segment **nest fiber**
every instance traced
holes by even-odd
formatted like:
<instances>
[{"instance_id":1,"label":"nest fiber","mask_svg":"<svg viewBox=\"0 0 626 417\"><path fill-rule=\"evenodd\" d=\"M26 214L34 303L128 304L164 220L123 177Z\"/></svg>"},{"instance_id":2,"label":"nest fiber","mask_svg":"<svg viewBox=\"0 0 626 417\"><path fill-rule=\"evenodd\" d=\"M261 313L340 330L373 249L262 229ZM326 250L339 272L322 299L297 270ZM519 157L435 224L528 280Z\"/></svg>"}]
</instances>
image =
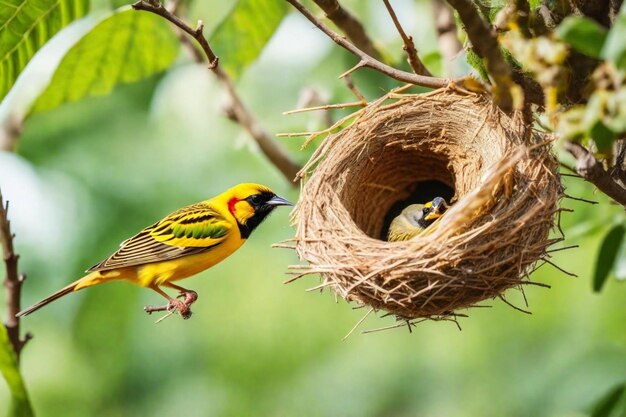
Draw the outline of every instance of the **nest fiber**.
<instances>
[{"instance_id":1,"label":"nest fiber","mask_svg":"<svg viewBox=\"0 0 626 417\"><path fill-rule=\"evenodd\" d=\"M535 263L545 257L547 247L555 241L549 239L561 191L556 162L545 137L525 127L520 117L510 117L498 109L486 96L436 91L428 94L396 96L391 104L383 105L383 98L360 111L354 123L340 132L326 137L308 164L300 200L294 212L297 227L295 248L299 257L309 263L298 267L299 276L320 273L322 281L318 288L329 288L343 298L406 318L441 318L481 301L499 296L507 289L529 283L528 274ZM453 189L452 206L442 218L413 240L404 242L387 242L381 239L387 213L394 204L407 198L424 180L437 180Z\"/></svg>"}]
</instances>

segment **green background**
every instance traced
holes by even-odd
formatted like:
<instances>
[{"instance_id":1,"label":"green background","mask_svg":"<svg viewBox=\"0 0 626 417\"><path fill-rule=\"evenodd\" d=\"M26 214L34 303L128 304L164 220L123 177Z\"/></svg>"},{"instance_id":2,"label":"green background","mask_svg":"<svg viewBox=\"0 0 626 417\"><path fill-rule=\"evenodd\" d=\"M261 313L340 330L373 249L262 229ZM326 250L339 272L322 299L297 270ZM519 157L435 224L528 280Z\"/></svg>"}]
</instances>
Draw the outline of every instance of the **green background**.
<instances>
[{"instance_id":1,"label":"green background","mask_svg":"<svg viewBox=\"0 0 626 417\"><path fill-rule=\"evenodd\" d=\"M586 416L597 399L626 377L626 294L623 283L610 278L601 294L593 293L591 282L600 241L621 211L578 179L566 178L567 194L599 200L599 207L565 199L561 206L576 209L563 215L562 223L568 238L563 244L581 247L554 254L553 262L580 276L574 279L545 264L532 278L553 288L526 287L526 295L532 315L525 315L497 300L487 300L459 321L462 331L449 322L424 322L410 332L400 329L342 339L364 313L327 293L304 292L319 282L314 276L283 286L288 265L299 263L293 251L271 248L272 244L294 236L287 209L277 210L233 257L184 283L200 293L191 321L172 317L158 324L141 310L143 305L162 303L159 295L123 282L100 286L70 296L23 320L23 327L35 335L22 354L22 370L37 416L122 416L469 416ZM30 117L15 155L0 153L0 186L16 208L12 213L21 270L29 274L22 299L27 306L82 275L82 271L111 253L122 240L177 208L210 197L241 181L264 183L286 198L296 201L299 189L290 186L259 152L244 132L221 114L225 94L206 68L182 57L168 73L116 89L107 97L89 99ZM236 87L259 120L271 133L306 130L323 126L320 113L282 117L282 112L296 107L302 88L314 86L332 102L354 100L336 76L354 64L353 58L334 48L299 17L291 15L258 61L247 70ZM353 4L379 43L401 63L401 45L387 17L374 7ZM427 2L397 2L413 16L408 18L420 51L427 55L437 49ZM358 84L371 99L395 84L365 69L354 76ZM289 39L301 35L313 43L308 53L289 55ZM279 139L301 163L311 152L299 150L300 138ZM213 1L191 9L211 27ZM370 316L360 328L369 329L393 324L393 319ZM10 401L5 384L0 384L0 406ZM523 307L522 295L512 290L506 297ZM440 72L436 53L431 65Z\"/></svg>"}]
</instances>

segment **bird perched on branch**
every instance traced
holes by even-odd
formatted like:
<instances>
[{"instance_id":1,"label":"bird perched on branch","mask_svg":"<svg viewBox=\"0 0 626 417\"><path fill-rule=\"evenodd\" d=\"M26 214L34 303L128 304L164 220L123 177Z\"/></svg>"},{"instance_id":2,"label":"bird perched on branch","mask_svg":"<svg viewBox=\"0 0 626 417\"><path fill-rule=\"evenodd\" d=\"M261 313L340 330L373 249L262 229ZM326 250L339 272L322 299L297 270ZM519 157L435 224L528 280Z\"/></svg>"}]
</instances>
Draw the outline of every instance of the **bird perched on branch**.
<instances>
[{"instance_id":1,"label":"bird perched on branch","mask_svg":"<svg viewBox=\"0 0 626 417\"><path fill-rule=\"evenodd\" d=\"M411 204L402 210L401 214L394 218L390 226L388 234L388 241L403 241L410 240L428 227L446 211L447 205L444 199L440 197L436 197L431 201L424 204Z\"/></svg>"},{"instance_id":2,"label":"bird perched on branch","mask_svg":"<svg viewBox=\"0 0 626 417\"><path fill-rule=\"evenodd\" d=\"M190 305L197 300L197 293L174 284L178 280L189 277L211 267L229 256L241 246L261 222L278 206L289 206L293 204L277 195L266 186L244 182L211 199L179 209L121 243L120 248L110 256L87 271L87 275L17 314L18 317L27 315L65 295L91 286L111 281L124 280L152 289L169 300L166 306L144 307L148 313L159 311L177 311L185 319L191 316ZM163 291L162 286L179 291L178 298L173 298Z\"/></svg>"}]
</instances>

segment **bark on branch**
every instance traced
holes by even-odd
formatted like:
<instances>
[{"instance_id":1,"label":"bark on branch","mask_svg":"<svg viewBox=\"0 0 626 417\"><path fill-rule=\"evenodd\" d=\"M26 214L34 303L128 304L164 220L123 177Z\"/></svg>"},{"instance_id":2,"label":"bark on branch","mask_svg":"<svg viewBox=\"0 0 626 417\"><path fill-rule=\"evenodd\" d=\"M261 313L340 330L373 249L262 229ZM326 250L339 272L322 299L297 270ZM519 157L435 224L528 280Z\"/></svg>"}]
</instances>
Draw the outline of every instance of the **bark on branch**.
<instances>
[{"instance_id":1,"label":"bark on branch","mask_svg":"<svg viewBox=\"0 0 626 417\"><path fill-rule=\"evenodd\" d=\"M353 15L340 5L337 0L313 0L324 12L327 18L333 22L348 38L354 45L369 55L377 59L381 59L381 55L374 45L374 44L367 34L362 24Z\"/></svg>"},{"instance_id":2,"label":"bark on branch","mask_svg":"<svg viewBox=\"0 0 626 417\"><path fill-rule=\"evenodd\" d=\"M621 186L610 174L595 157L593 153L577 142L566 141L564 145L565 149L576 158L576 172L585 179L595 185L601 191L626 208L626 189Z\"/></svg>"},{"instance_id":3,"label":"bark on branch","mask_svg":"<svg viewBox=\"0 0 626 417\"><path fill-rule=\"evenodd\" d=\"M18 360L21 352L26 343L33 337L29 332L22 338L20 334L20 319L15 316L20 310L20 304L21 288L26 276L18 274L18 262L19 256L14 252L13 240L14 236L11 231L8 217L9 203L4 201L0 190L0 243L2 247L3 259L5 266L5 274L4 285L6 293L7 313L7 318L4 324L6 328L9 339Z\"/></svg>"},{"instance_id":4,"label":"bark on branch","mask_svg":"<svg viewBox=\"0 0 626 417\"><path fill-rule=\"evenodd\" d=\"M229 75L218 65L219 59L214 53L203 34L203 25L201 20L195 30L157 1L151 0L139 0L131 6L135 9L149 12L159 15L172 23L181 31L191 36L201 47L209 63L208 67L215 75L225 88L230 98L230 107L228 112L231 119L240 124L250 135L256 141L264 155L274 164L291 184L301 167L294 161L283 147L271 136L264 130L240 98ZM194 59L198 62L203 62L204 58L199 54L194 52Z\"/></svg>"},{"instance_id":5,"label":"bark on branch","mask_svg":"<svg viewBox=\"0 0 626 417\"><path fill-rule=\"evenodd\" d=\"M429 76L433 75L428 70L418 56L412 37L407 35L404 31L398 19L396 14L388 0L383 0L393 22L404 43L403 50L406 52L408 61L415 74L419 74Z\"/></svg>"},{"instance_id":6,"label":"bark on branch","mask_svg":"<svg viewBox=\"0 0 626 417\"><path fill-rule=\"evenodd\" d=\"M505 111L510 112L513 108L513 99L510 90L513 84L511 69L502 56L496 34L482 18L472 2L469 0L448 0L448 3L457 11L474 50L478 56L486 60L487 69L492 78L494 86L494 97L498 105Z\"/></svg>"},{"instance_id":7,"label":"bark on branch","mask_svg":"<svg viewBox=\"0 0 626 417\"><path fill-rule=\"evenodd\" d=\"M366 67L376 70L390 77L402 82L432 88L442 88L448 86L451 80L446 79L415 74L393 68L377 60L360 49L351 43L345 38L339 35L333 31L326 25L314 16L297 0L286 0L313 24L336 43L353 54L361 60L350 70L345 72L343 75L347 75L359 68Z\"/></svg>"}]
</instances>

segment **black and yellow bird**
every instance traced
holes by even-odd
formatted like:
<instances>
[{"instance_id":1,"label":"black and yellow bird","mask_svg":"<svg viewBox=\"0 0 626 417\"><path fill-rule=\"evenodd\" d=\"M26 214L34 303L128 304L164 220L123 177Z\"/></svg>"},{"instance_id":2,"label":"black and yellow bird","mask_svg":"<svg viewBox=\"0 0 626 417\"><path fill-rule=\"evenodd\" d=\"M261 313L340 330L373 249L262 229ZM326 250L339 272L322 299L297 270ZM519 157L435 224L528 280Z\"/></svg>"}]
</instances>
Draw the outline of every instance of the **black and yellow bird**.
<instances>
[{"instance_id":1,"label":"black and yellow bird","mask_svg":"<svg viewBox=\"0 0 626 417\"><path fill-rule=\"evenodd\" d=\"M293 204L277 195L267 187L258 184L246 183L238 185L211 199L179 209L130 238L122 242L118 250L106 259L90 268L87 275L17 314L18 317L27 315L65 295L98 284L121 280L125 280L156 291L168 300L167 306L145 307L146 312L163 311L177 311L184 319L191 316L190 305L197 300L197 293L174 284L174 282L191 276L211 267L228 257L241 246L261 222L278 206L288 206ZM170 297L161 287L176 289L183 300Z\"/></svg>"},{"instance_id":2,"label":"black and yellow bird","mask_svg":"<svg viewBox=\"0 0 626 417\"><path fill-rule=\"evenodd\" d=\"M445 201L442 197L435 197L433 200L424 204L412 204L406 207L398 216L394 218L390 225L387 240L392 242L399 241L404 241L412 239L429 226L437 219L442 216L448 207Z\"/></svg>"}]
</instances>

